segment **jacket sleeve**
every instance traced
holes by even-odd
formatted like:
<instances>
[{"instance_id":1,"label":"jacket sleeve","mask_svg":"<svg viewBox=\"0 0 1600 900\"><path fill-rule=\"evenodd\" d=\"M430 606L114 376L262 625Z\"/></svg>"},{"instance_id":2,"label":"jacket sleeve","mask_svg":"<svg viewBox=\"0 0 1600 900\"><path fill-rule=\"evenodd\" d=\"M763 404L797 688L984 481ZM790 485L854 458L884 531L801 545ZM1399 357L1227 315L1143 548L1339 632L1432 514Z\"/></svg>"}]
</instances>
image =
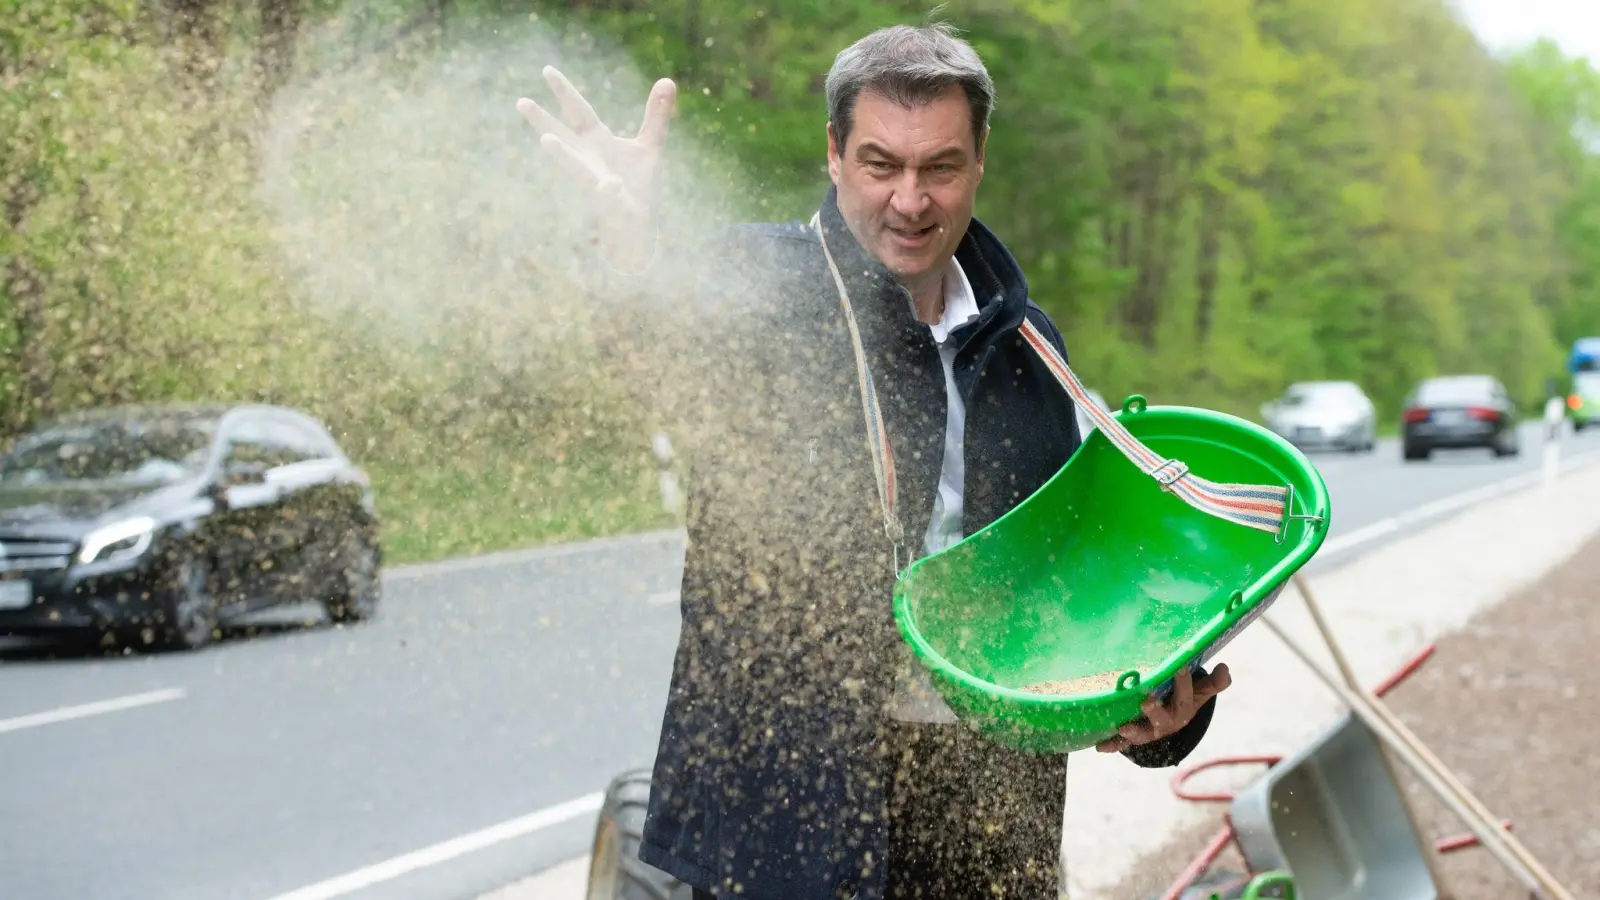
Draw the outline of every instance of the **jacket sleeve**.
<instances>
[{"instance_id":1,"label":"jacket sleeve","mask_svg":"<svg viewBox=\"0 0 1600 900\"><path fill-rule=\"evenodd\" d=\"M1128 748L1122 754L1139 766L1146 768L1160 768L1176 766L1195 750L1205 735L1214 716L1218 697L1214 697L1199 709L1193 719L1183 728L1165 738L1142 745ZM1207 672L1202 668L1196 673L1196 677L1203 677Z\"/></svg>"}]
</instances>

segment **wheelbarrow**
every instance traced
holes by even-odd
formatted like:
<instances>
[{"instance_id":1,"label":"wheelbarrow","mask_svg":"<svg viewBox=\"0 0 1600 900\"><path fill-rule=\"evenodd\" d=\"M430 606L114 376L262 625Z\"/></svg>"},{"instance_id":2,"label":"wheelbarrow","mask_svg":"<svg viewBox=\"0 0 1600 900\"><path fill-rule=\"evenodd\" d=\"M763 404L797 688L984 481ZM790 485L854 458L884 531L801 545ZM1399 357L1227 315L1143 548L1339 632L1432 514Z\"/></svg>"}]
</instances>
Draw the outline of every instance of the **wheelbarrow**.
<instances>
[{"instance_id":1,"label":"wheelbarrow","mask_svg":"<svg viewBox=\"0 0 1600 900\"><path fill-rule=\"evenodd\" d=\"M1378 741L1358 719L1348 713L1301 750L1288 758L1273 755L1222 757L1183 768L1175 777L1171 788L1182 800L1230 804L1224 825L1159 898L1163 900L1186 900L1199 896L1234 897L1249 883L1258 893L1290 883L1301 900L1436 900L1438 895L1423 850L1409 824L1399 787L1383 762ZM1266 773L1238 793L1191 790L1188 783L1201 772L1237 765L1268 765ZM1237 848L1251 873L1225 881L1207 877L1217 860L1230 846ZM1430 644L1373 690L1381 697L1423 665L1435 650ZM1442 855L1477 845L1477 837L1465 834L1436 841L1435 850ZM1203 879L1210 883L1196 891Z\"/></svg>"},{"instance_id":2,"label":"wheelbarrow","mask_svg":"<svg viewBox=\"0 0 1600 900\"><path fill-rule=\"evenodd\" d=\"M897 582L893 610L903 638L957 718L990 739L1026 752L1061 753L1092 747L1141 715L1141 705L1152 693L1165 697L1180 670L1196 671L1268 608L1294 573L1314 556L1328 531L1329 504L1325 484L1311 461L1281 437L1249 421L1212 411L1185 407L1150 407L1133 395L1116 415L1079 399L1098 427L1053 478L1009 513L961 542L911 565ZM1083 390L1067 372L1075 396Z\"/></svg>"}]
</instances>

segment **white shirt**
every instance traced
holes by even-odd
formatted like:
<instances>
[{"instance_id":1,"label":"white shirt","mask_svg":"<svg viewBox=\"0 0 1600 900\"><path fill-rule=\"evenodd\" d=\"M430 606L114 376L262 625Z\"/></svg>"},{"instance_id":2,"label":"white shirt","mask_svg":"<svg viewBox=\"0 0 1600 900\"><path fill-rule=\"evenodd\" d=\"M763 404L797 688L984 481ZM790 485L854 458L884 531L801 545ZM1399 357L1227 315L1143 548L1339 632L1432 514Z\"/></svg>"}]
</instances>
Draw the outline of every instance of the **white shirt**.
<instances>
[{"instance_id":1,"label":"white shirt","mask_svg":"<svg viewBox=\"0 0 1600 900\"><path fill-rule=\"evenodd\" d=\"M965 406L954 376L953 363L958 348L950 333L980 316L977 301L969 281L953 256L943 279L945 298L943 314L939 322L929 327L941 361L946 389L947 415L942 467L929 526L924 538L924 555L931 555L956 544L964 538L964 440ZM953 723L957 720L929 683L919 664L912 660L903 669L892 714L897 721Z\"/></svg>"},{"instance_id":2,"label":"white shirt","mask_svg":"<svg viewBox=\"0 0 1600 900\"><path fill-rule=\"evenodd\" d=\"M975 319L979 312L973 289L961 268L952 256L944 280L945 304L941 321L929 326L941 360L946 390L947 419L941 472L929 527L924 540L924 553L931 555L952 546L963 538L964 486L964 434L965 412L964 403L954 377L953 364L957 346L950 333Z\"/></svg>"}]
</instances>

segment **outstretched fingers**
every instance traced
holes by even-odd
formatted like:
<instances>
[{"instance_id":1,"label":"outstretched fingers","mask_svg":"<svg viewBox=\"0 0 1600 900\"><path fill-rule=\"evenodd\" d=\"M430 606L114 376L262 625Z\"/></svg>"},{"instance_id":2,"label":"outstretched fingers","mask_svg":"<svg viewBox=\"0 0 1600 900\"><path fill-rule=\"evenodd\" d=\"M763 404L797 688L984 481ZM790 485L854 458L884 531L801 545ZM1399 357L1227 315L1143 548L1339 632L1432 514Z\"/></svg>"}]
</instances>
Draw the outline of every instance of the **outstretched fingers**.
<instances>
[{"instance_id":1,"label":"outstretched fingers","mask_svg":"<svg viewBox=\"0 0 1600 900\"><path fill-rule=\"evenodd\" d=\"M533 100L524 97L518 100L516 106L519 114L542 135L553 136L565 142L576 143L578 139L571 129Z\"/></svg>"},{"instance_id":2,"label":"outstretched fingers","mask_svg":"<svg viewBox=\"0 0 1600 900\"><path fill-rule=\"evenodd\" d=\"M668 78L660 78L653 86L647 101L644 118L638 136L640 142L659 146L665 142L671 118L675 114L677 89L675 82Z\"/></svg>"},{"instance_id":3,"label":"outstretched fingers","mask_svg":"<svg viewBox=\"0 0 1600 900\"><path fill-rule=\"evenodd\" d=\"M552 66L546 66L542 72L560 104L567 123L576 134L581 136L596 131L609 135L610 131L601 121L590 104L562 73Z\"/></svg>"}]
</instances>

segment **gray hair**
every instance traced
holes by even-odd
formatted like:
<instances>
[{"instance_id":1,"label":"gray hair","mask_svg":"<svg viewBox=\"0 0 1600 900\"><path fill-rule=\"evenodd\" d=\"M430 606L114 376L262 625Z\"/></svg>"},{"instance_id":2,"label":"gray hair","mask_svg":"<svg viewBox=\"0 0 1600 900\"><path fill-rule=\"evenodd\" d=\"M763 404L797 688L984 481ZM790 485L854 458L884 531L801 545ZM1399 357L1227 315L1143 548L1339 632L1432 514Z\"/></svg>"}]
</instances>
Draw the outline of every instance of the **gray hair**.
<instances>
[{"instance_id":1,"label":"gray hair","mask_svg":"<svg viewBox=\"0 0 1600 900\"><path fill-rule=\"evenodd\" d=\"M919 26L899 25L881 29L859 40L838 54L825 80L829 118L841 149L853 125L854 110L861 91L870 90L903 107L916 108L929 103L952 85L959 85L967 96L976 148L981 146L995 102L993 82L975 49L958 35L956 28L944 23L931 23Z\"/></svg>"}]
</instances>

